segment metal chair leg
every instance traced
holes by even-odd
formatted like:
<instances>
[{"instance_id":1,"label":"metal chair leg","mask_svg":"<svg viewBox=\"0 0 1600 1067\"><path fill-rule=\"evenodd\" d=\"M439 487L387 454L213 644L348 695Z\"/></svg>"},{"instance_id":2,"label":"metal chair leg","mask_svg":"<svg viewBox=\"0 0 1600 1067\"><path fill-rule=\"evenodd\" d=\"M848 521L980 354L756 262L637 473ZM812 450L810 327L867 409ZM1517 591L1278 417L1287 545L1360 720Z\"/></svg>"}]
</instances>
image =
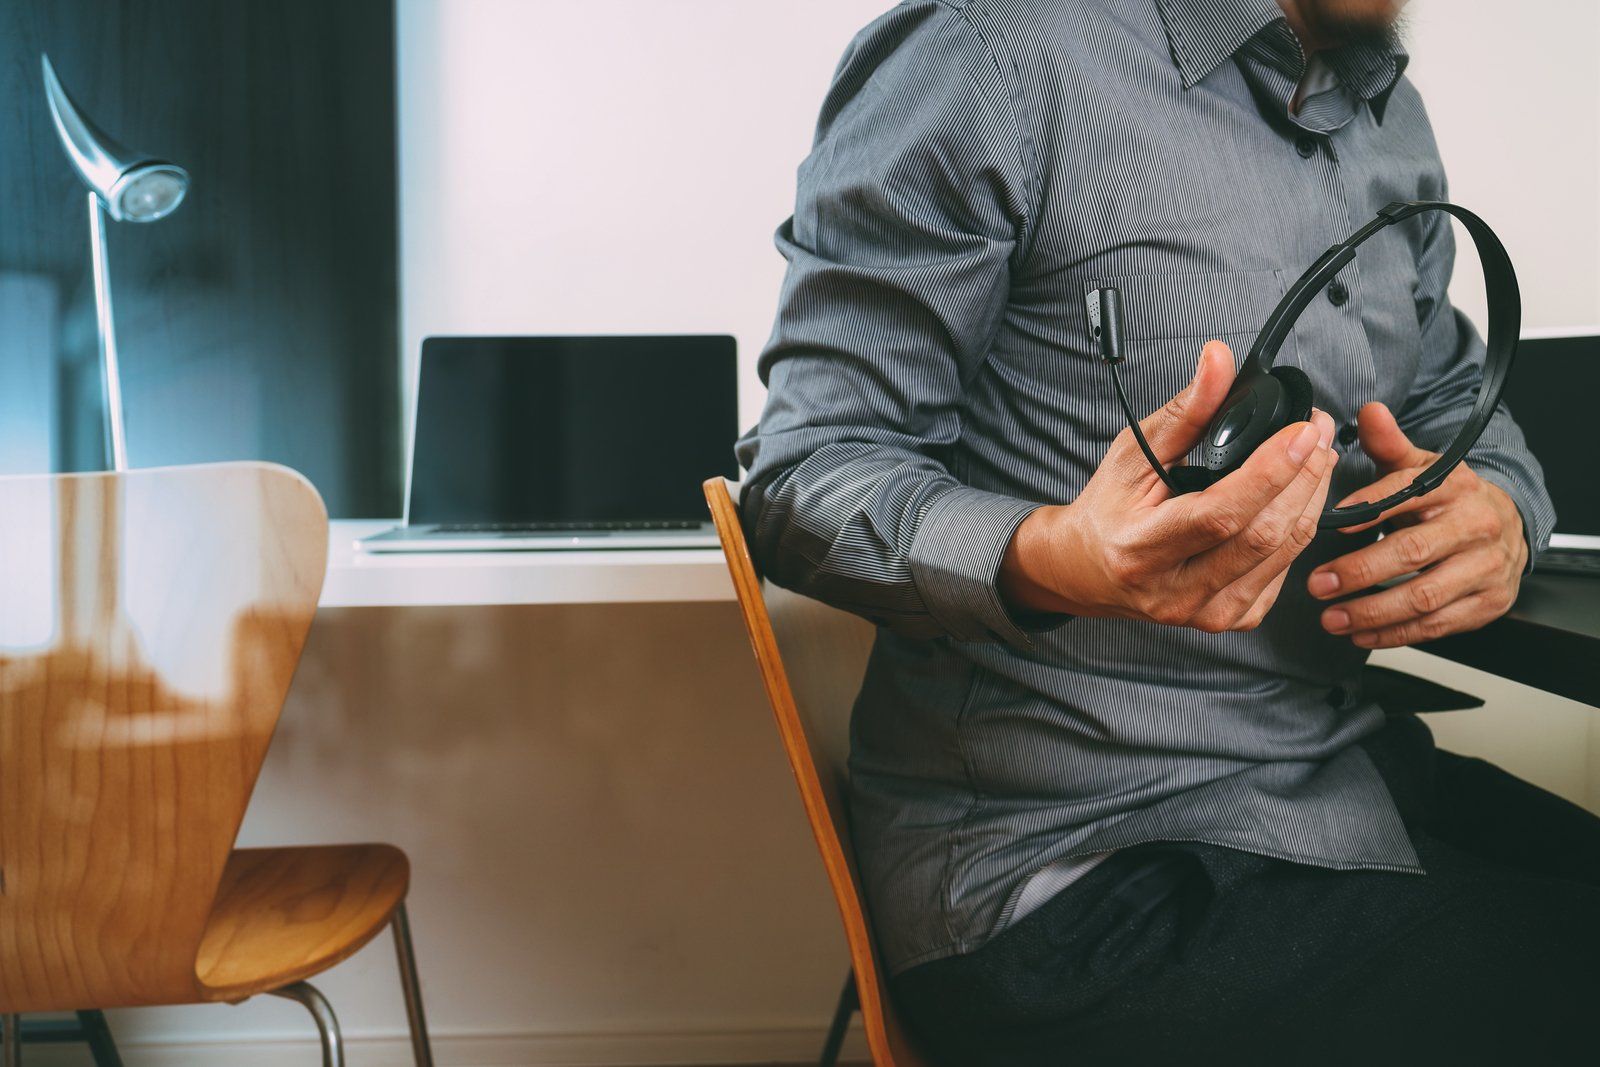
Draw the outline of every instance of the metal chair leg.
<instances>
[{"instance_id":1,"label":"metal chair leg","mask_svg":"<svg viewBox=\"0 0 1600 1067\"><path fill-rule=\"evenodd\" d=\"M21 1067L21 1020L19 1014L5 1014L0 1022L3 1027L3 1067Z\"/></svg>"},{"instance_id":2,"label":"metal chair leg","mask_svg":"<svg viewBox=\"0 0 1600 1067\"><path fill-rule=\"evenodd\" d=\"M83 1037L89 1048L96 1067L124 1067L103 1012L96 1010L87 1010L76 1013Z\"/></svg>"},{"instance_id":3,"label":"metal chair leg","mask_svg":"<svg viewBox=\"0 0 1600 1067\"><path fill-rule=\"evenodd\" d=\"M860 1005L852 967L847 973L820 1060L821 1067L834 1067L837 1063L852 1017Z\"/></svg>"},{"instance_id":4,"label":"metal chair leg","mask_svg":"<svg viewBox=\"0 0 1600 1067\"><path fill-rule=\"evenodd\" d=\"M434 1067L426 1023L420 985L405 905L403 901L396 909L391 920L398 964L416 1067Z\"/></svg>"},{"instance_id":5,"label":"metal chair leg","mask_svg":"<svg viewBox=\"0 0 1600 1067\"><path fill-rule=\"evenodd\" d=\"M323 1052L323 1067L344 1067L342 1040L337 1019L328 1001L314 986L302 981L271 991L272 995L296 1001L308 1009L317 1025Z\"/></svg>"}]
</instances>

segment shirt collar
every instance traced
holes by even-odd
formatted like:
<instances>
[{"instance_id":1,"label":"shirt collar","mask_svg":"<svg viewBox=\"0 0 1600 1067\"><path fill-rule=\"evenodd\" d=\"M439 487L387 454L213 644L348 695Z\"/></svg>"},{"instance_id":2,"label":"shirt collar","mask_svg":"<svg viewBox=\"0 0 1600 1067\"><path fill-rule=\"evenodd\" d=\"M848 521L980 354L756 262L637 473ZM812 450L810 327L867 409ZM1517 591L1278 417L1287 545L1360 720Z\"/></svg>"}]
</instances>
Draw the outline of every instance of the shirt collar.
<instances>
[{"instance_id":1,"label":"shirt collar","mask_svg":"<svg viewBox=\"0 0 1600 1067\"><path fill-rule=\"evenodd\" d=\"M1388 100L1396 84L1409 63L1409 57L1395 36L1391 34L1386 47L1354 47L1337 49L1326 54L1326 61L1342 83L1369 105L1377 122L1382 123Z\"/></svg>"},{"instance_id":2,"label":"shirt collar","mask_svg":"<svg viewBox=\"0 0 1600 1067\"><path fill-rule=\"evenodd\" d=\"M1155 0L1168 34L1172 57L1187 90L1205 78L1271 25L1274 32L1264 35L1269 51L1283 53L1277 59L1295 69L1284 72L1297 79L1303 73L1304 61L1277 0ZM1344 87L1369 104L1377 121L1381 124L1389 96L1408 63L1408 55L1393 36L1385 47L1360 46L1335 49L1324 56Z\"/></svg>"},{"instance_id":3,"label":"shirt collar","mask_svg":"<svg viewBox=\"0 0 1600 1067\"><path fill-rule=\"evenodd\" d=\"M1282 10L1274 0L1156 0L1166 28L1173 59L1182 77L1185 88L1191 88L1227 60L1246 42L1275 20L1283 18Z\"/></svg>"}]
</instances>

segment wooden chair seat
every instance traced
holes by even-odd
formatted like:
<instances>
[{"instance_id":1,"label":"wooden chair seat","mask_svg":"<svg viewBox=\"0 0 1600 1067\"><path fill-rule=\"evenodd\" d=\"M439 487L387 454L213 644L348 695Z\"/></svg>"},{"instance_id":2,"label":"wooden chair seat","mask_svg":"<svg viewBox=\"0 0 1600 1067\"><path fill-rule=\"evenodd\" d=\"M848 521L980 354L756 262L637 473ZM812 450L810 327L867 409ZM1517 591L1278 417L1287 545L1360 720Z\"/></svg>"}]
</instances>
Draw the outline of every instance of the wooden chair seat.
<instances>
[{"instance_id":1,"label":"wooden chair seat","mask_svg":"<svg viewBox=\"0 0 1600 1067\"><path fill-rule=\"evenodd\" d=\"M212 1000L235 1001L315 976L354 954L385 928L408 890L409 868L406 854L391 845L368 844L234 850L228 859L197 954L196 971L200 985Z\"/></svg>"},{"instance_id":2,"label":"wooden chair seat","mask_svg":"<svg viewBox=\"0 0 1600 1067\"><path fill-rule=\"evenodd\" d=\"M384 844L235 850L235 841L316 611L328 547L327 511L304 476L271 463L239 462L125 472L0 478L0 1023L0 1058L10 1067L21 1057L22 1014L77 1011L104 1031L99 1009L242 1000L261 992L300 1002L316 1021L325 1067L344 1063L336 1014L309 979L357 952L388 925L392 930L415 1063L433 1064L405 906L410 867L402 851Z\"/></svg>"}]
</instances>

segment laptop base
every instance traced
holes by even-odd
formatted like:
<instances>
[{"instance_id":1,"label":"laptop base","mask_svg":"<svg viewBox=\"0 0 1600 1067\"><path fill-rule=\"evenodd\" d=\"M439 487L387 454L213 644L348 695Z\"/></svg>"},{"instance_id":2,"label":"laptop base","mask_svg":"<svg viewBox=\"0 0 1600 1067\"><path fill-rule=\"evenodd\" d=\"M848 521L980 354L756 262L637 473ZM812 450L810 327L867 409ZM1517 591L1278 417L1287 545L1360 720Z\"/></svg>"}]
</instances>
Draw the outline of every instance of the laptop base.
<instances>
[{"instance_id":1,"label":"laptop base","mask_svg":"<svg viewBox=\"0 0 1600 1067\"><path fill-rule=\"evenodd\" d=\"M661 529L574 529L550 530L506 529L475 531L446 530L434 525L398 526L385 532L357 540L354 545L359 552L377 553L639 550L644 549L701 549L718 547L719 542L712 524L706 523L687 528Z\"/></svg>"}]
</instances>

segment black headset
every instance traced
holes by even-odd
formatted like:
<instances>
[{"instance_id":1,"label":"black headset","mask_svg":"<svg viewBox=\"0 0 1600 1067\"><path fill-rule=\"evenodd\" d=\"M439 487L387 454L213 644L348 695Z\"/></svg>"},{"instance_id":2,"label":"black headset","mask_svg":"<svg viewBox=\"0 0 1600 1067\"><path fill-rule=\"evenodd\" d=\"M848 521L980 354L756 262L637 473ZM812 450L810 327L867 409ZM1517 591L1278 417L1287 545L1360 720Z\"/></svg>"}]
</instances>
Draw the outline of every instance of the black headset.
<instances>
[{"instance_id":1,"label":"black headset","mask_svg":"<svg viewBox=\"0 0 1600 1067\"><path fill-rule=\"evenodd\" d=\"M1175 495L1203 490L1240 466L1257 447L1284 427L1310 418L1313 398L1310 380L1299 367L1272 366L1283 343L1309 303L1355 255L1357 248L1374 234L1409 217L1429 211L1443 211L1460 219L1475 243L1485 277L1489 314L1485 368L1473 410L1448 447L1405 488L1381 500L1327 510L1318 522L1321 528L1340 528L1369 522L1396 505L1437 488L1478 440L1496 410L1517 349L1522 303L1514 268L1501 241L1479 216L1457 205L1441 201L1392 202L1344 242L1327 250L1287 291L1256 338L1230 392L1202 438L1202 465L1164 468L1144 437L1127 397L1117 367L1124 360L1120 290L1100 288L1086 294L1091 338L1110 370L1115 391L1134 436L1149 463Z\"/></svg>"}]
</instances>

